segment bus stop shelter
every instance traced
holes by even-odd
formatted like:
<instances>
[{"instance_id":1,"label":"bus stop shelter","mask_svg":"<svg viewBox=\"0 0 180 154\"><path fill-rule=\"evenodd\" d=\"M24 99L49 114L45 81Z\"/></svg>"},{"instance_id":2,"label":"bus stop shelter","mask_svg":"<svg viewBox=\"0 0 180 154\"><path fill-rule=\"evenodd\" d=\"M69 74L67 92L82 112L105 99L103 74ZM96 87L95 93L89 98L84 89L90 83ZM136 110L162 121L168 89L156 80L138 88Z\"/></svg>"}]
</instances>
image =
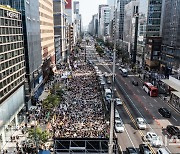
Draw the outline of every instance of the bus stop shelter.
<instances>
[{"instance_id":1,"label":"bus stop shelter","mask_svg":"<svg viewBox=\"0 0 180 154\"><path fill-rule=\"evenodd\" d=\"M161 81L168 86L169 86L170 94L170 96L169 103L175 107L179 112L180 110L180 80L176 79L175 79L171 77L170 79L162 79Z\"/></svg>"}]
</instances>

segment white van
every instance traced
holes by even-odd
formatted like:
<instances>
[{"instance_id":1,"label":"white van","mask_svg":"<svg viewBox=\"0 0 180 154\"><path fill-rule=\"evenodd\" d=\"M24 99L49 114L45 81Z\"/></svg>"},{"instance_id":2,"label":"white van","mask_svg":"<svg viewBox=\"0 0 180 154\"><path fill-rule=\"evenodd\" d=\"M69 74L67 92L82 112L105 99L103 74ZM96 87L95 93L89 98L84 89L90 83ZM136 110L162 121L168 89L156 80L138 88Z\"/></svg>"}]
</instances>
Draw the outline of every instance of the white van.
<instances>
[{"instance_id":1,"label":"white van","mask_svg":"<svg viewBox=\"0 0 180 154\"><path fill-rule=\"evenodd\" d=\"M105 88L105 100L108 101L111 99L112 94L111 90L107 88L106 90Z\"/></svg>"}]
</instances>

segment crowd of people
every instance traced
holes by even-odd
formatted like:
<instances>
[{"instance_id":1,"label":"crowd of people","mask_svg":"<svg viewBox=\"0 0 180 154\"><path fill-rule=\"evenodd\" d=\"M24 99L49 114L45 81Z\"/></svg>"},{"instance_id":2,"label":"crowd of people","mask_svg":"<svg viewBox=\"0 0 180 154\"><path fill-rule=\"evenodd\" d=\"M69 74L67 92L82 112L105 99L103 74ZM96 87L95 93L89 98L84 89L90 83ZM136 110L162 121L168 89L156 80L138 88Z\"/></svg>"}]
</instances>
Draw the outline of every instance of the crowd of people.
<instances>
[{"instance_id":1,"label":"crowd of people","mask_svg":"<svg viewBox=\"0 0 180 154\"><path fill-rule=\"evenodd\" d=\"M101 95L98 84L98 81L94 69L90 66L82 62L76 69L72 71L72 78L66 80L67 90L64 95L65 101L61 102L61 103L56 113L55 120L53 119L51 132L53 130L54 137L61 138L103 138L108 137L109 125L105 119L100 95Z\"/></svg>"}]
</instances>

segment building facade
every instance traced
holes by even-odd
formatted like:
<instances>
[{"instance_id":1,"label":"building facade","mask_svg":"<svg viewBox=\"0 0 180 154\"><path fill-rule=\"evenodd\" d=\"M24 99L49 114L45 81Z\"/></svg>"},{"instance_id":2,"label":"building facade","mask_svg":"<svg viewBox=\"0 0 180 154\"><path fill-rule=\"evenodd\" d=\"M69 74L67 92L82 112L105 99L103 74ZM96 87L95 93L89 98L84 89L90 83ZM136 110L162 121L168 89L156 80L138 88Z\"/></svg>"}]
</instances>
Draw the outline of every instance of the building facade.
<instances>
[{"instance_id":1,"label":"building facade","mask_svg":"<svg viewBox=\"0 0 180 154\"><path fill-rule=\"evenodd\" d=\"M81 36L82 27L82 23L81 14L79 12L79 1L74 1L73 4L73 22L74 36L74 43L76 44L80 38Z\"/></svg>"},{"instance_id":2,"label":"building facade","mask_svg":"<svg viewBox=\"0 0 180 154\"><path fill-rule=\"evenodd\" d=\"M26 73L25 78L26 76L25 85L25 96L26 94L25 100L27 104L27 106L26 104L27 109L33 104L35 104L43 89L43 85L42 64L42 56L41 49L40 28L39 7L39 1L33 0L26 0L28 1L22 0L11 0L3 1L1 0L1 3L7 4L21 12L22 16L23 25L24 45L25 55L25 59Z\"/></svg>"},{"instance_id":3,"label":"building facade","mask_svg":"<svg viewBox=\"0 0 180 154\"><path fill-rule=\"evenodd\" d=\"M108 5L102 4L103 5L99 5L98 12L98 37L101 37L102 33L101 35L101 30L102 26L101 28L102 25L100 24L101 16L101 11L102 7L108 7Z\"/></svg>"},{"instance_id":4,"label":"building facade","mask_svg":"<svg viewBox=\"0 0 180 154\"><path fill-rule=\"evenodd\" d=\"M61 41L61 49L60 53L61 61L60 63L66 62L68 57L67 58L68 54L68 48L66 43L67 41L66 34L66 30L67 26L66 28L67 17L65 13L65 9L66 1L64 0L53 0L53 4L54 20L54 35L59 35L61 40L60 43Z\"/></svg>"},{"instance_id":5,"label":"building facade","mask_svg":"<svg viewBox=\"0 0 180 154\"><path fill-rule=\"evenodd\" d=\"M110 7L102 7L101 10L100 26L100 36L104 41L108 39L110 34L109 32L110 26L109 28L110 24L110 13L111 13L110 9L111 11Z\"/></svg>"},{"instance_id":6,"label":"building facade","mask_svg":"<svg viewBox=\"0 0 180 154\"><path fill-rule=\"evenodd\" d=\"M136 1L132 1L125 5L124 16L124 24L123 28L124 26L123 33L123 40L124 44L127 44L128 46L128 52L130 57L133 53L132 54L132 50L134 47L135 34L136 16L138 12L139 2L138 0L134 0Z\"/></svg>"},{"instance_id":7,"label":"building facade","mask_svg":"<svg viewBox=\"0 0 180 154\"><path fill-rule=\"evenodd\" d=\"M117 6L116 4L117 9L116 7L117 11L117 23L116 21L117 25L117 38L121 40L123 40L123 36L124 22L124 13L125 5L129 3L131 0L117 0Z\"/></svg>"},{"instance_id":8,"label":"building facade","mask_svg":"<svg viewBox=\"0 0 180 154\"><path fill-rule=\"evenodd\" d=\"M61 58L60 52L61 50L61 37L59 35L55 35L54 37L55 51L55 61L57 69L58 69L61 67L57 64L60 64Z\"/></svg>"},{"instance_id":9,"label":"building facade","mask_svg":"<svg viewBox=\"0 0 180 154\"><path fill-rule=\"evenodd\" d=\"M0 119L0 135L1 139L0 144L0 148L2 148L8 140L8 135L12 130L18 126L20 116L19 115L25 104L24 97L24 92L25 70L25 60L24 51L23 36L22 19L22 15L18 11L14 9L9 6L0 5L0 114L1 112ZM11 124L11 128L9 127Z\"/></svg>"},{"instance_id":10,"label":"building facade","mask_svg":"<svg viewBox=\"0 0 180 154\"><path fill-rule=\"evenodd\" d=\"M164 74L168 74L169 71L167 70L171 69L176 72L178 73L178 69L180 72L180 1L178 0L165 0L165 5L164 10L167 10L165 11L164 12L163 29L162 38L162 46L161 65L162 71L166 73Z\"/></svg>"},{"instance_id":11,"label":"building facade","mask_svg":"<svg viewBox=\"0 0 180 154\"><path fill-rule=\"evenodd\" d=\"M54 30L53 13L53 0L49 0L43 1L45 0L39 0L39 5L40 23L41 40L42 58L42 64L43 78L44 82L46 82L51 74L52 70L56 71L55 62L55 57L54 40Z\"/></svg>"},{"instance_id":12,"label":"building facade","mask_svg":"<svg viewBox=\"0 0 180 154\"><path fill-rule=\"evenodd\" d=\"M162 20L161 16L162 12L163 5L162 0L155 0L157 1L151 0L147 1L141 0L139 0L139 7L138 34L138 38L137 51L139 58L140 56L139 63L141 63L147 70L158 69L159 67L159 60L161 49L161 44Z\"/></svg>"}]
</instances>

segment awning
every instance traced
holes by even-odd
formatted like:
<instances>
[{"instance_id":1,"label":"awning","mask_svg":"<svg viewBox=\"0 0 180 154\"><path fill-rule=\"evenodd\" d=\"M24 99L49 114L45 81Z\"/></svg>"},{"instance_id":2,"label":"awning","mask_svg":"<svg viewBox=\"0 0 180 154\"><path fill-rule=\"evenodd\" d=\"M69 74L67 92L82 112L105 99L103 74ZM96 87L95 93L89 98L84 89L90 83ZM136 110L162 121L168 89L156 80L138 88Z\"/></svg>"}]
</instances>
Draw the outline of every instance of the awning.
<instances>
[{"instance_id":1,"label":"awning","mask_svg":"<svg viewBox=\"0 0 180 154\"><path fill-rule=\"evenodd\" d=\"M174 91L171 92L178 97L179 99L180 97L180 92Z\"/></svg>"},{"instance_id":2,"label":"awning","mask_svg":"<svg viewBox=\"0 0 180 154\"><path fill-rule=\"evenodd\" d=\"M180 86L176 84L172 81L168 79L162 79L161 81L169 86L175 90L179 92L180 92Z\"/></svg>"}]
</instances>

